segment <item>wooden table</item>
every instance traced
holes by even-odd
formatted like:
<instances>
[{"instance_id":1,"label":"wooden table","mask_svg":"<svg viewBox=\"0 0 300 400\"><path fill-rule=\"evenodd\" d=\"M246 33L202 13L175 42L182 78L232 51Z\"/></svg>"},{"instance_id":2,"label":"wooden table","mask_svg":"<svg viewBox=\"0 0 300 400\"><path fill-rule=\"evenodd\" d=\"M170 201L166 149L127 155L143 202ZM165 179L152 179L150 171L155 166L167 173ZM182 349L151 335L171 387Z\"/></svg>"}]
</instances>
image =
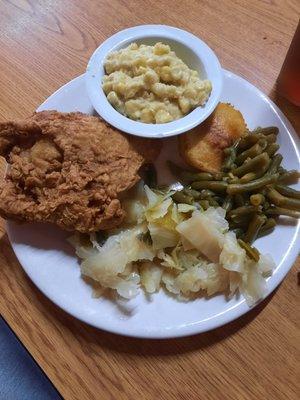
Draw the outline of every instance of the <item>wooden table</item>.
<instances>
[{"instance_id":1,"label":"wooden table","mask_svg":"<svg viewBox=\"0 0 300 400\"><path fill-rule=\"evenodd\" d=\"M25 275L12 251L6 236L0 242L1 277L0 282L1 297L0 312L65 399L258 399L295 399L300 397L300 366L299 287L297 283L297 264L293 267L279 289L266 301L240 319L212 332L184 339L147 341L120 337L94 329L74 319L56 307L39 292ZM27 116L47 97L63 84L83 72L91 53L104 39L121 29L139 24L154 23L168 24L188 30L199 36L216 51L224 67L244 77L273 98L286 114L296 129L300 132L300 111L277 95L274 85L297 24L297 16L300 12L299 0L249 1L245 0L211 1L127 1L117 0L105 1L83 0L1 0L0 5L0 120Z\"/></svg>"}]
</instances>

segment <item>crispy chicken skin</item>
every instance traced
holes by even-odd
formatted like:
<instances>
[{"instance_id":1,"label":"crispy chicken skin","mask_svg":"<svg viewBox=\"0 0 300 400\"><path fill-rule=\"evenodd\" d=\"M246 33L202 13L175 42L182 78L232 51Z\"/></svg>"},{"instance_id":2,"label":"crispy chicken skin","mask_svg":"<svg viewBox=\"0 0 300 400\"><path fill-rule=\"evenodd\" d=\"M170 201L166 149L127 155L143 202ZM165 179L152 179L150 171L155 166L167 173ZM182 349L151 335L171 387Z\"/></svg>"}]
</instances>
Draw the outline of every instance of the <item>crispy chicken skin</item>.
<instances>
[{"instance_id":1,"label":"crispy chicken skin","mask_svg":"<svg viewBox=\"0 0 300 400\"><path fill-rule=\"evenodd\" d=\"M159 154L160 142L130 137L113 128L97 117L86 115L78 112L64 113L53 111L42 111L34 114L25 121L0 123L0 155L4 156L8 163L8 169L4 183L0 190L0 213L4 218L23 221L51 222L68 231L90 232L114 228L122 222L125 214L118 197L123 192L132 187L139 179L138 171L143 164L152 160Z\"/></svg>"},{"instance_id":2,"label":"crispy chicken skin","mask_svg":"<svg viewBox=\"0 0 300 400\"><path fill-rule=\"evenodd\" d=\"M179 136L179 150L181 155L187 163L197 169L214 173L220 171L224 159L223 152L224 148L231 146L236 140L244 134L247 128L243 117L241 113L229 104L223 103L219 103L215 110L209 118L197 127L185 134Z\"/></svg>"}]
</instances>

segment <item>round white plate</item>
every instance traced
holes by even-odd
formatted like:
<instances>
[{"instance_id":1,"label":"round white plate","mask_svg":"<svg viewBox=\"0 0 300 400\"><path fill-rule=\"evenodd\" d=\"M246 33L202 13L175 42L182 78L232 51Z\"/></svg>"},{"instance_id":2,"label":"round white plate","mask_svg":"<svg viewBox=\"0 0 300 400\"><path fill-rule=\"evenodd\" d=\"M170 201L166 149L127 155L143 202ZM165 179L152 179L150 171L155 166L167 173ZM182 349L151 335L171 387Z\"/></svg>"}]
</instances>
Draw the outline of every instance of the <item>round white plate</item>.
<instances>
[{"instance_id":1,"label":"round white plate","mask_svg":"<svg viewBox=\"0 0 300 400\"><path fill-rule=\"evenodd\" d=\"M92 297L91 287L81 279L79 265L72 248L66 241L68 234L50 225L34 224L19 225L8 222L8 233L14 250L21 264L28 275L40 290L57 305L75 317L96 327L112 332L130 336L149 338L164 338L177 337L199 333L218 327L237 318L250 310L242 297L227 301L223 295L218 295L208 299L202 298L188 302L180 302L161 291L147 299L142 292L134 299L128 302L103 298L96 299ZM221 101L229 102L242 112L250 129L260 126L276 125L280 128L279 142L284 159L284 166L289 169L299 169L299 141L293 128L278 108L261 92L245 80L227 71L224 71L224 86ZM262 252L272 254L277 266L267 283L269 295L283 279L292 265L299 251L299 223L285 220L272 234L259 240L255 244ZM78 110L90 114L94 112L85 90L84 76L80 76L64 86L47 99L37 110L54 109L66 112ZM176 138L169 138L158 163L161 164L164 157L169 157L174 151Z\"/></svg>"}]
</instances>

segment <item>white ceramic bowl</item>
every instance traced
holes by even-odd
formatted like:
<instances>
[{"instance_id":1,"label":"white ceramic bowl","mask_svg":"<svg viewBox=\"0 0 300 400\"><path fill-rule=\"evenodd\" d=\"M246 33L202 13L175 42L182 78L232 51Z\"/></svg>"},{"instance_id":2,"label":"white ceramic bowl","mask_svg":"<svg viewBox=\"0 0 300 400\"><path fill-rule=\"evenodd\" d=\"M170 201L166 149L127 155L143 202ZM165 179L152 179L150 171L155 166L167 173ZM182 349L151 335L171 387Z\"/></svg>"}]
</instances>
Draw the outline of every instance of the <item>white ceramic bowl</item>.
<instances>
[{"instance_id":1,"label":"white ceramic bowl","mask_svg":"<svg viewBox=\"0 0 300 400\"><path fill-rule=\"evenodd\" d=\"M88 64L85 76L88 95L93 106L102 118L115 127L130 134L138 136L159 138L173 136L189 130L196 126L206 119L213 112L219 101L222 88L222 72L220 64L214 52L201 40L192 34L180 29L163 25L142 25L121 31L112 36L100 45L93 54ZM135 121L124 116L114 109L107 99L101 87L102 82L102 78L105 73L104 68L104 60L109 53L128 46L132 42L143 44L153 45L158 41L168 44L176 53L189 67L198 71L202 79L209 79L212 83L212 92L206 104L202 107L198 107L187 115L175 121L163 124L148 124Z\"/></svg>"}]
</instances>

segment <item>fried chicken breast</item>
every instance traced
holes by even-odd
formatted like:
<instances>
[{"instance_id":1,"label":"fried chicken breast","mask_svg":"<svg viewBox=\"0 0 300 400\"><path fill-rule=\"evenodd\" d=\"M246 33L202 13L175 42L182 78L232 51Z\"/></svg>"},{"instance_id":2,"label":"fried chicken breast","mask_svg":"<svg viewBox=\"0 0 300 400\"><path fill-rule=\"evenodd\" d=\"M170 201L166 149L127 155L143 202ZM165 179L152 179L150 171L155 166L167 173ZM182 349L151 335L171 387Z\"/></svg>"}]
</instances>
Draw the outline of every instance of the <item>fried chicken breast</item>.
<instances>
[{"instance_id":1,"label":"fried chicken breast","mask_svg":"<svg viewBox=\"0 0 300 400\"><path fill-rule=\"evenodd\" d=\"M223 103L219 103L215 110L209 118L197 127L185 134L179 136L179 150L181 155L188 164L200 170L206 171L214 173L220 171L223 161L223 149L230 146L246 132L246 125L243 117L241 113L229 104Z\"/></svg>"},{"instance_id":2,"label":"fried chicken breast","mask_svg":"<svg viewBox=\"0 0 300 400\"><path fill-rule=\"evenodd\" d=\"M114 228L122 222L125 214L118 196L131 187L140 179L138 173L141 166L156 157L160 149L160 142L131 137L120 132L97 117L86 115L78 112L64 113L53 111L36 112L26 121L0 123L0 155L4 156L8 163L8 170L0 191L0 213L2 217L20 221L33 221L53 223L68 231L90 232Z\"/></svg>"}]
</instances>

